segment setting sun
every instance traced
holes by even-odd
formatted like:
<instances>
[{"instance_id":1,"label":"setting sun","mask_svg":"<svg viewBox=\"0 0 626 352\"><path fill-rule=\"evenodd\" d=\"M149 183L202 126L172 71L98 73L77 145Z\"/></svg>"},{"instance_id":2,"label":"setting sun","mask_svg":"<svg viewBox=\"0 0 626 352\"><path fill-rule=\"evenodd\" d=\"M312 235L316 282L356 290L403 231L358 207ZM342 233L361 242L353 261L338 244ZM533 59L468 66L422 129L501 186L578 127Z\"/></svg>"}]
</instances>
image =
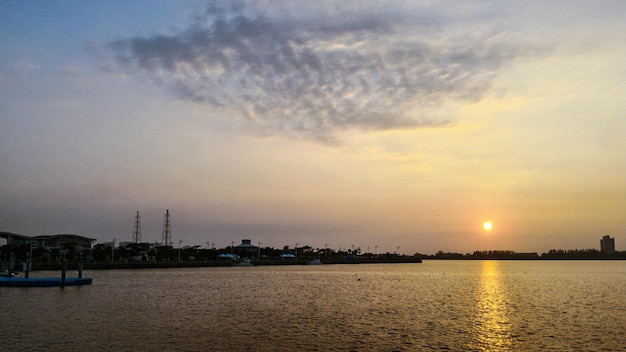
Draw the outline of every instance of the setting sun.
<instances>
[{"instance_id":1,"label":"setting sun","mask_svg":"<svg viewBox=\"0 0 626 352\"><path fill-rule=\"evenodd\" d=\"M483 223L483 227L485 231L491 231L493 227L493 225L490 221L486 221Z\"/></svg>"}]
</instances>

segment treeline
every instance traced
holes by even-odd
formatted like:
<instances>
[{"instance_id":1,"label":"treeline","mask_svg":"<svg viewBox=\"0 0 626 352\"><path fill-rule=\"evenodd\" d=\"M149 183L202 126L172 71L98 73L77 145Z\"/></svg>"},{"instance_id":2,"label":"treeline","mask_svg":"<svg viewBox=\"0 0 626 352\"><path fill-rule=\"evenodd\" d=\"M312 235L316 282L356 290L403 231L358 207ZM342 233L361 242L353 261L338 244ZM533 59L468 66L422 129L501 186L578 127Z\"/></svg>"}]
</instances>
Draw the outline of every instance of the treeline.
<instances>
[{"instance_id":1,"label":"treeline","mask_svg":"<svg viewBox=\"0 0 626 352\"><path fill-rule=\"evenodd\" d=\"M290 254L299 260L316 259L328 260L363 259L390 259L402 257L415 257L423 259L506 260L531 260L536 259L555 260L626 259L626 251L618 251L611 253L603 252L596 249L576 249L572 250L552 249L545 253L539 254L535 252L517 252L510 250L484 250L466 254L440 251L433 255L416 253L412 256L406 256L388 252L377 254L357 248L346 249L316 248L306 245L295 248L287 246L280 248L267 247L257 248L242 248L238 246L230 246L222 248L203 248L199 245L180 247L167 246L151 243L126 243L114 247L109 244L97 244L91 248L82 248L67 244L59 248L51 248L31 247L27 245L13 246L0 246L0 264L26 262L30 259L33 263L54 264L65 262L112 263L180 262L193 263L214 262L220 260L220 254L232 254L242 258L248 258L258 261L282 260L283 254Z\"/></svg>"},{"instance_id":2,"label":"treeline","mask_svg":"<svg viewBox=\"0 0 626 352\"><path fill-rule=\"evenodd\" d=\"M543 259L626 259L626 251L616 251L611 253L605 252L600 251L596 249L578 249L570 250L556 249L552 249L547 253L543 253L542 256Z\"/></svg>"},{"instance_id":3,"label":"treeline","mask_svg":"<svg viewBox=\"0 0 626 352\"><path fill-rule=\"evenodd\" d=\"M534 259L561 260L574 260L578 259L582 260L593 259L626 259L626 251L618 251L610 253L600 251L596 249L576 249L572 250L556 249L552 249L545 253L539 254L536 252L517 252L510 250L490 250L476 251L472 253L460 253L439 251L434 255L420 255L425 259L467 259L486 260L490 259L505 260L530 260Z\"/></svg>"},{"instance_id":4,"label":"treeline","mask_svg":"<svg viewBox=\"0 0 626 352\"><path fill-rule=\"evenodd\" d=\"M125 243L115 246L108 244L97 244L91 248L83 248L68 244L61 247L50 248L34 247L25 244L16 246L5 245L0 247L0 263L21 263L26 262L30 259L34 263L49 264L57 264L65 262L106 263L136 263L159 262L180 262L191 263L214 262L221 260L220 255L229 254L242 258L248 258L258 261L282 260L282 255L290 254L299 260L309 260L313 259L332 260L354 259L359 258L381 259L399 257L394 253L387 253L377 254L366 252L362 252L360 247L348 249L316 248L306 245L295 248L287 246L280 248L266 247L242 248L238 246L230 246L222 248L203 248L199 245L178 247L149 243Z\"/></svg>"},{"instance_id":5,"label":"treeline","mask_svg":"<svg viewBox=\"0 0 626 352\"><path fill-rule=\"evenodd\" d=\"M387 258L398 255L389 253L377 254L363 253L360 248L347 249L315 248L307 245L298 247L285 246L281 248L266 247L250 248L242 248L238 246L229 246L222 248L204 248L198 245L179 248L145 243L130 243L113 248L109 245L99 243L93 247L90 257L93 262L101 263L106 262L171 262L175 261L182 262L210 262L220 260L220 255L227 254L235 255L241 258L248 258L256 260L281 260L281 256L285 254L291 254L298 259L338 259L369 258Z\"/></svg>"}]
</instances>

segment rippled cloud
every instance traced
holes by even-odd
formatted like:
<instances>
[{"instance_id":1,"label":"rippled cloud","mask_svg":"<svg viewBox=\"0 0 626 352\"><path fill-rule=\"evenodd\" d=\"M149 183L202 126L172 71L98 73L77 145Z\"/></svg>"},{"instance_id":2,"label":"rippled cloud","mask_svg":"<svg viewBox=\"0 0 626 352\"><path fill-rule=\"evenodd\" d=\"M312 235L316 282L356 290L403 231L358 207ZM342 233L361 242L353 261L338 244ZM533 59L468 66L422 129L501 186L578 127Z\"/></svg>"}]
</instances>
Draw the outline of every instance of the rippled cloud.
<instances>
[{"instance_id":1,"label":"rippled cloud","mask_svg":"<svg viewBox=\"0 0 626 352\"><path fill-rule=\"evenodd\" d=\"M503 28L499 12L490 7L474 7L451 12L428 6L400 7L394 2L388 6L344 7L335 3L323 3L290 8L240 2L233 4L212 4L186 28L169 33L123 38L110 43L108 47L119 67L131 75L143 76L170 89L179 98L219 109L234 110L248 122L248 126L263 134L282 134L290 137L311 139L326 143L335 143L337 130L380 130L440 126L450 122L436 113L436 108L448 102L476 101L488 94L495 78L511 61L532 51L529 46L518 42Z\"/></svg>"}]
</instances>

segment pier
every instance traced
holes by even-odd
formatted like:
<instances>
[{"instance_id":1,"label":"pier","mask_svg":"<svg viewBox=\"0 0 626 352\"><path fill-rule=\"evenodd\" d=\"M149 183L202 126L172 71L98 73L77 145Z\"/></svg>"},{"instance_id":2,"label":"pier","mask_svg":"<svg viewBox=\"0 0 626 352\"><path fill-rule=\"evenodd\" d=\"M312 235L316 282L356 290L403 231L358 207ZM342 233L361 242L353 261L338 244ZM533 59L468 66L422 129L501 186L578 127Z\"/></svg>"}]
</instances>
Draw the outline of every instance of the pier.
<instances>
[{"instance_id":1,"label":"pier","mask_svg":"<svg viewBox=\"0 0 626 352\"><path fill-rule=\"evenodd\" d=\"M58 286L56 287L70 286L87 285L92 284L92 278L64 278L60 277L46 278L33 278L11 277L0 277L0 287L51 287Z\"/></svg>"},{"instance_id":2,"label":"pier","mask_svg":"<svg viewBox=\"0 0 626 352\"><path fill-rule=\"evenodd\" d=\"M66 263L63 263L61 267L61 277L52 277L32 278L28 277L33 263L28 263L25 267L28 269L24 273L24 277L17 277L13 271L8 271L0 275L0 287L50 287L59 286L57 287L71 286L88 285L92 284L92 278L82 278L83 268L82 262L77 266L78 273L78 277L74 278L66 278Z\"/></svg>"}]
</instances>

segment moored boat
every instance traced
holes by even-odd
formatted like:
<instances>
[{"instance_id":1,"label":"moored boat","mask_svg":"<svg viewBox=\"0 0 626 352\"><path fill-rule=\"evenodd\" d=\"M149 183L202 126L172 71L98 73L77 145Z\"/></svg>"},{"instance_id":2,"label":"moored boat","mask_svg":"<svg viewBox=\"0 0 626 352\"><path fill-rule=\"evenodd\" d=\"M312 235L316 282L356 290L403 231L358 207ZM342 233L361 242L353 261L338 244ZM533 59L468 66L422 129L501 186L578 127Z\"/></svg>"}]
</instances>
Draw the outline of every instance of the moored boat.
<instances>
[{"instance_id":1,"label":"moored boat","mask_svg":"<svg viewBox=\"0 0 626 352\"><path fill-rule=\"evenodd\" d=\"M244 258L243 260L235 264L237 266L252 266L253 264L253 262L248 258Z\"/></svg>"}]
</instances>

